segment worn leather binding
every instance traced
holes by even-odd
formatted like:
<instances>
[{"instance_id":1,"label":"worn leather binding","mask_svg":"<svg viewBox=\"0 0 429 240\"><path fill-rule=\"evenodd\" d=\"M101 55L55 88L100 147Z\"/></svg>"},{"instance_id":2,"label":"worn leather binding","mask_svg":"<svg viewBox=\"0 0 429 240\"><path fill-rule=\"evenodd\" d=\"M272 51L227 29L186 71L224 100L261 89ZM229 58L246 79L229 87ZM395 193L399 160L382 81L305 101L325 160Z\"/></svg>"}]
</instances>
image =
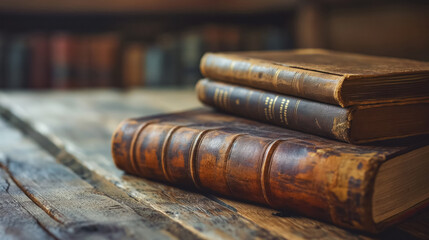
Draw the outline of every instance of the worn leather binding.
<instances>
[{"instance_id":1,"label":"worn leather binding","mask_svg":"<svg viewBox=\"0 0 429 240\"><path fill-rule=\"evenodd\" d=\"M299 98L232 84L214 81L207 79L201 79L196 86L197 94L200 101L207 105L232 114L288 128L352 143L363 143L429 133L429 100L424 101L378 104L362 106L354 106L346 108ZM366 138L362 136L362 132L371 125L376 125L377 129L386 128L386 131L372 134ZM381 119L378 115L388 116ZM388 115L393 112L393 116ZM360 135L355 133L359 131Z\"/></svg>"},{"instance_id":2,"label":"worn leather binding","mask_svg":"<svg viewBox=\"0 0 429 240\"><path fill-rule=\"evenodd\" d=\"M112 138L112 155L116 165L127 172L147 178L186 187L194 187L198 189L236 198L268 205L277 209L290 209L311 217L329 221L340 226L373 232L377 232L418 208L427 204L427 200L403 213L376 225L372 218L371 201L376 173L382 163L413 148L409 145L393 144L389 147L373 146L359 146L333 141L315 136L239 118L204 109L181 113L126 120L119 125Z\"/></svg>"},{"instance_id":3,"label":"worn leather binding","mask_svg":"<svg viewBox=\"0 0 429 240\"><path fill-rule=\"evenodd\" d=\"M302 50L284 51L206 53L201 60L200 65L201 73L207 78L270 91L288 95L300 97L331 104L339 105L343 107L355 105L371 104L406 100L429 99L429 63L403 59L370 56L317 49L300 49Z\"/></svg>"}]
</instances>

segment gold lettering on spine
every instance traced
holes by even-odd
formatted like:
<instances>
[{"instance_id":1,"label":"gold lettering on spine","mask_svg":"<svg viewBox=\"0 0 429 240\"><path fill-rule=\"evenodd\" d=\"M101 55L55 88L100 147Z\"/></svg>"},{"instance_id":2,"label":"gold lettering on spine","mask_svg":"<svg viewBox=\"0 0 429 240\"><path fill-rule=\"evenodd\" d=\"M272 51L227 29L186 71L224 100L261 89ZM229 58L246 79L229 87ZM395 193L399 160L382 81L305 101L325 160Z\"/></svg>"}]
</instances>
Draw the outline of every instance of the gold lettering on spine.
<instances>
[{"instance_id":1,"label":"gold lettering on spine","mask_svg":"<svg viewBox=\"0 0 429 240\"><path fill-rule=\"evenodd\" d=\"M290 99L286 100L284 107L283 118L284 116L284 121L285 125L288 125L287 113L288 107L290 100L288 100Z\"/></svg>"},{"instance_id":2,"label":"gold lettering on spine","mask_svg":"<svg viewBox=\"0 0 429 240\"><path fill-rule=\"evenodd\" d=\"M278 96L277 96L274 98L268 97L268 95L265 99L264 104L264 109L265 119L269 121L273 120L274 118L274 107L275 103L277 100Z\"/></svg>"},{"instance_id":3,"label":"gold lettering on spine","mask_svg":"<svg viewBox=\"0 0 429 240\"><path fill-rule=\"evenodd\" d=\"M284 97L281 101L280 107L279 110L279 114L280 122L286 124L284 125L288 125L287 115L287 111L290 100L285 98Z\"/></svg>"},{"instance_id":4,"label":"gold lettering on spine","mask_svg":"<svg viewBox=\"0 0 429 240\"><path fill-rule=\"evenodd\" d=\"M272 114L272 119L274 119L275 113L275 105L278 98L278 96L276 96L273 102L272 107L272 112L271 116Z\"/></svg>"},{"instance_id":5,"label":"gold lettering on spine","mask_svg":"<svg viewBox=\"0 0 429 240\"><path fill-rule=\"evenodd\" d=\"M283 98L280 103L279 112L279 119L282 124L284 122L283 117L283 109L286 101L287 100Z\"/></svg>"},{"instance_id":6,"label":"gold lettering on spine","mask_svg":"<svg viewBox=\"0 0 429 240\"><path fill-rule=\"evenodd\" d=\"M266 97L264 103L264 109L265 119L268 120L269 120L268 113L268 106L270 98L268 97Z\"/></svg>"}]
</instances>

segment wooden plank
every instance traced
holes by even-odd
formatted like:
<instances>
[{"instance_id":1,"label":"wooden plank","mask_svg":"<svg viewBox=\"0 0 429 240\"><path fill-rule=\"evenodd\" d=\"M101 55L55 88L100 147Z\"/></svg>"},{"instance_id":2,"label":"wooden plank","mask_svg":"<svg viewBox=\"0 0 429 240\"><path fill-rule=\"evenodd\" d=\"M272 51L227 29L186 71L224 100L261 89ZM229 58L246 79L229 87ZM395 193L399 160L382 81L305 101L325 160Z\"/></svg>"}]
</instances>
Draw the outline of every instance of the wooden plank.
<instances>
[{"instance_id":1,"label":"wooden plank","mask_svg":"<svg viewBox=\"0 0 429 240\"><path fill-rule=\"evenodd\" d=\"M177 233L182 233L181 237L192 239L199 238L176 223L169 218L152 210L147 211L145 218L138 214L128 206L112 199L96 189L66 167L56 162L54 158L15 129L4 125L0 129L0 133L4 140L0 144L0 150L3 154L0 160L0 165L8 175L2 177L13 181L8 180L9 186L12 181L28 197L34 205L38 205L39 213L31 214L38 224L51 235L58 239L92 238L127 239L178 239ZM24 199L16 197L15 202L21 203ZM23 202L20 206L26 209L28 208ZM10 192L6 185L6 192ZM14 216L9 218L14 221ZM44 211L42 215L39 210Z\"/></svg>"},{"instance_id":2,"label":"wooden plank","mask_svg":"<svg viewBox=\"0 0 429 240\"><path fill-rule=\"evenodd\" d=\"M4 239L54 239L38 222L36 218L34 218L26 208L38 208L15 184L13 181L3 169L0 169L0 200L1 198L0 207L0 236ZM27 205L25 209L23 206L24 202Z\"/></svg>"},{"instance_id":3,"label":"wooden plank","mask_svg":"<svg viewBox=\"0 0 429 240\"><path fill-rule=\"evenodd\" d=\"M394 235L387 233L377 236L368 236L361 233L351 232L325 223L295 215L279 214L273 210L248 204L188 192L176 188L127 175L115 167L110 155L110 136L119 121L125 118L165 111L180 110L192 107L197 104L190 98L182 97L189 100L177 103L177 92L155 92L137 91L130 94L107 93L99 92L90 95L84 94L80 98L77 93L59 95L55 93L43 96L30 94L10 94L5 98L0 98L0 104L11 110L2 114L17 126L31 135L40 144L57 156L57 160L70 168L102 191L106 191L102 185L112 184L142 204L147 204L152 208L162 212L194 233L210 238L243 237L310 239L343 239L390 238L395 235L401 236L412 236L401 230L391 231ZM111 107L100 108L104 104L114 102L116 103ZM189 96L194 98L193 93L188 92ZM151 101L152 97L156 97L157 101ZM136 107L135 102L141 104ZM163 99L162 104L157 103Z\"/></svg>"},{"instance_id":4,"label":"wooden plank","mask_svg":"<svg viewBox=\"0 0 429 240\"><path fill-rule=\"evenodd\" d=\"M74 157L62 149L55 146L52 142L58 143L62 140L44 139L42 135L32 132L32 128L17 119L8 118L22 128L57 156L57 160L67 166L110 196L114 198L111 194L112 190L104 188L104 186L115 184L134 199L166 215L195 234L206 238L215 239L221 238L226 239L246 238L261 239L280 239L280 237L272 234L257 225L238 215L229 209L197 193L190 193L176 188L130 176L123 176L122 172L115 167L110 157L110 138L111 132L97 126L101 126L98 120L102 117L91 118L85 121L79 117L92 114L79 110L81 115L69 114L76 110L67 106L70 111L68 115L63 111L56 108L51 108L44 114L42 110L32 108L32 116L36 116L36 112L50 119L49 127L59 134L50 136L57 139L57 136L68 136L59 146L66 145L67 150L80 157ZM108 159L104 156L93 150L93 145L104 146L109 157ZM63 121L52 117L52 109L63 114ZM43 101L39 101L38 106L53 106L48 103L45 105ZM122 198L121 202L128 204L129 200ZM63 104L67 105L67 99L63 98ZM90 127L79 128L89 123ZM181 97L172 95L176 100ZM80 151L82 145L86 151ZM95 105L99 110L101 105ZM57 104L61 101L52 101ZM106 101L106 97L100 97ZM93 142L92 146L87 144ZM78 131L75 129L84 129Z\"/></svg>"}]
</instances>

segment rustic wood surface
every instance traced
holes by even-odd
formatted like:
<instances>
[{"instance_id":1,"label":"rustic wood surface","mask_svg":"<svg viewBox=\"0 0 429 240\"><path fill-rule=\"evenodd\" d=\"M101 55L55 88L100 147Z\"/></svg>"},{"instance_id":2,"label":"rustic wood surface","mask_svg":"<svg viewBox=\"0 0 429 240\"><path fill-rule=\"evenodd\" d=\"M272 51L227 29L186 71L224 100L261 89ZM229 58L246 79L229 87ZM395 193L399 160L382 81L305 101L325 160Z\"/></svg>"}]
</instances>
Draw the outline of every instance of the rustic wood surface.
<instances>
[{"instance_id":1,"label":"rustic wood surface","mask_svg":"<svg viewBox=\"0 0 429 240\"><path fill-rule=\"evenodd\" d=\"M300 216L293 213L278 212L268 208L216 197L206 193L197 193L154 182L125 174L114 166L110 151L110 137L120 121L126 118L183 110L200 106L192 90L138 90L126 92L107 90L56 92L0 92L0 167L0 194L2 200L0 204L0 235L12 239L46 239L91 238L96 237L118 239L128 238L169 239L372 239L429 239L428 227L429 211L423 211L411 219L378 235L373 235L345 230L329 224Z\"/></svg>"}]
</instances>

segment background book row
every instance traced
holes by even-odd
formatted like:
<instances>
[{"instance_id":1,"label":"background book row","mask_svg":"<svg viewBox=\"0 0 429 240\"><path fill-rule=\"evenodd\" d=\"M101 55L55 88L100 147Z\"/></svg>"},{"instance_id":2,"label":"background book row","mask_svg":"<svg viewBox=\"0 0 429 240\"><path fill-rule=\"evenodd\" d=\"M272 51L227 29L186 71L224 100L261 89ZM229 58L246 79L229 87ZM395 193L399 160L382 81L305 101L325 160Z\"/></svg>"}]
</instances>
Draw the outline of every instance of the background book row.
<instances>
[{"instance_id":1,"label":"background book row","mask_svg":"<svg viewBox=\"0 0 429 240\"><path fill-rule=\"evenodd\" d=\"M282 28L258 26L250 29L243 26L207 25L199 28L161 34L152 38L132 37L116 32L90 33L56 32L36 32L5 34L0 35L0 87L13 89L22 88L77 88L100 87L175 86L192 86L201 77L199 71L199 61L204 52L209 51L273 50L293 48L291 37Z\"/></svg>"}]
</instances>

